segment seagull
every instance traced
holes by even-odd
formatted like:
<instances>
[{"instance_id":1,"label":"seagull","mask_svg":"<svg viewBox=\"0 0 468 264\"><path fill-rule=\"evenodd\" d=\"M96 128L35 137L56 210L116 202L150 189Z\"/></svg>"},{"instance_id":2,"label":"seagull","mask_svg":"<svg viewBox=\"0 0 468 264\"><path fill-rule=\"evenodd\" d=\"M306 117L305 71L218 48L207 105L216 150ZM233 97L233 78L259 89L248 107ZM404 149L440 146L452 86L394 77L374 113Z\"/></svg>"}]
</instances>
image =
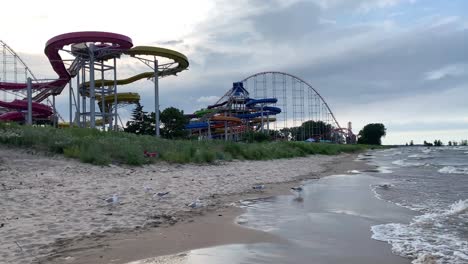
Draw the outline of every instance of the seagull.
<instances>
[{"instance_id":1,"label":"seagull","mask_svg":"<svg viewBox=\"0 0 468 264\"><path fill-rule=\"evenodd\" d=\"M147 193L152 192L154 189L152 187L144 186L143 187L143 188L146 194Z\"/></svg>"},{"instance_id":2,"label":"seagull","mask_svg":"<svg viewBox=\"0 0 468 264\"><path fill-rule=\"evenodd\" d=\"M293 187L291 188L291 192L294 192L292 193L297 194L297 197L301 198L301 197L303 190L302 186L296 186L298 187Z\"/></svg>"},{"instance_id":3,"label":"seagull","mask_svg":"<svg viewBox=\"0 0 468 264\"><path fill-rule=\"evenodd\" d=\"M292 190L299 193L303 191L303 190L302 186L297 186L299 187L292 187L291 190Z\"/></svg>"},{"instance_id":4,"label":"seagull","mask_svg":"<svg viewBox=\"0 0 468 264\"><path fill-rule=\"evenodd\" d=\"M111 203L114 205L118 204L119 202L119 198L117 194L113 194L113 196L106 199L105 200L106 202Z\"/></svg>"},{"instance_id":5,"label":"seagull","mask_svg":"<svg viewBox=\"0 0 468 264\"><path fill-rule=\"evenodd\" d=\"M195 209L196 208L198 208L202 206L201 201L197 198L196 200L188 204L187 205L187 206Z\"/></svg>"},{"instance_id":6,"label":"seagull","mask_svg":"<svg viewBox=\"0 0 468 264\"><path fill-rule=\"evenodd\" d=\"M169 194L171 192L167 191L168 192L159 192L152 196L156 198L157 197L161 198Z\"/></svg>"},{"instance_id":7,"label":"seagull","mask_svg":"<svg viewBox=\"0 0 468 264\"><path fill-rule=\"evenodd\" d=\"M256 185L252 187L254 190L260 190L265 189L265 185Z\"/></svg>"}]
</instances>

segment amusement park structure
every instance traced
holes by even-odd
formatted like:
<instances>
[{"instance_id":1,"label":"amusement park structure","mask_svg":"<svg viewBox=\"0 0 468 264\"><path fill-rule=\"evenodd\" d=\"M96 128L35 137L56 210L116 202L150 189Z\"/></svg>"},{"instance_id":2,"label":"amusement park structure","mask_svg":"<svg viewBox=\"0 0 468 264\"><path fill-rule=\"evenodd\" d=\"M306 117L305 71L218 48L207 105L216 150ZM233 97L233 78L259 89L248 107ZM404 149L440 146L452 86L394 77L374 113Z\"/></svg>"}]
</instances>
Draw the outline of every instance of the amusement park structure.
<instances>
[{"instance_id":1,"label":"amusement park structure","mask_svg":"<svg viewBox=\"0 0 468 264\"><path fill-rule=\"evenodd\" d=\"M143 46L134 47L131 38L110 32L70 32L56 36L46 43L44 52L59 78L53 80L37 79L23 60L5 43L0 41L0 121L17 121L29 124L45 122L51 122L56 126L98 127L104 130L119 130L118 108L125 105L137 103L140 99L139 94L134 92L118 92L118 87L145 79L154 81L155 101L155 134L159 137L159 78L174 75L188 68L189 63L187 57L176 51L157 47ZM197 136L201 139L220 139L236 141L241 140L245 133L256 132L264 133L287 140L310 141L325 141L355 143L356 138L349 123L347 128L340 125L322 95L303 79L284 72L269 71L255 74L235 83L216 103L189 115L190 123L185 127L193 136ZM137 59L149 68L147 70L127 78L118 78L117 61L127 57ZM63 92L68 87L69 122L65 124L56 110L55 97Z\"/></svg>"},{"instance_id":2,"label":"amusement park structure","mask_svg":"<svg viewBox=\"0 0 468 264\"><path fill-rule=\"evenodd\" d=\"M190 131L192 135L197 135L201 138L223 138L226 140L240 140L240 136L247 131L265 131L265 126L268 133L270 123L275 121L274 116L280 113L281 109L277 107L268 106L277 102L277 98L270 98L256 99L250 98L249 93L243 86L243 82L236 82L233 86L216 104L208 106L207 109L200 110L191 115L187 116L193 120L185 127Z\"/></svg>"},{"instance_id":3,"label":"amusement park structure","mask_svg":"<svg viewBox=\"0 0 468 264\"><path fill-rule=\"evenodd\" d=\"M284 138L303 141L328 141L344 143L356 143L356 137L352 131L350 122L347 128L341 127L327 103L317 90L300 78L287 73L271 71L254 74L233 85L231 89L214 104L191 115L192 121L187 127L191 133L210 138L224 137L226 139L238 140L242 134L248 131L262 131L279 138ZM295 129L296 138L288 138ZM224 120L227 116L232 120Z\"/></svg>"},{"instance_id":4,"label":"amusement park structure","mask_svg":"<svg viewBox=\"0 0 468 264\"><path fill-rule=\"evenodd\" d=\"M295 127L302 131L301 135L309 135L309 138L297 138L294 140L311 140L356 143L356 136L352 131L350 122L348 128L345 128L340 125L328 104L320 93L311 85L304 80L291 74L277 71L269 71L254 74L242 80L245 88L248 91L256 98L266 98L273 97L278 99L276 106L281 108L282 112L276 116L277 120L273 125L273 130L278 131ZM303 125L306 121L314 121L308 126Z\"/></svg>"},{"instance_id":5,"label":"amusement park structure","mask_svg":"<svg viewBox=\"0 0 468 264\"><path fill-rule=\"evenodd\" d=\"M59 35L49 40L46 44L44 52L59 78L52 80L40 80L34 77L30 70L14 51L3 42L0 42L2 49L2 78L0 82L0 92L3 91L4 95L0 100L0 120L13 121L24 121L28 124L42 120L52 119L56 126L58 113L55 109L55 96L59 95L68 85L69 89L69 126L89 127L94 128L100 124L103 130L118 130L118 113L117 109L119 105L135 103L140 99L138 93L117 93L118 85L126 85L142 79L150 79L154 82L156 119L155 126L155 133L159 136L159 79L170 75L174 75L188 68L189 63L187 57L176 51L157 47L143 46L134 47L131 38L118 34L106 32L90 32L76 32ZM128 78L117 79L117 59L121 59L125 55L137 59L149 67L147 71ZM22 79L18 78L19 72L25 70ZM60 53L64 54L70 58L63 59ZM105 80L105 73L112 77ZM52 96L52 103L47 99Z\"/></svg>"}]
</instances>

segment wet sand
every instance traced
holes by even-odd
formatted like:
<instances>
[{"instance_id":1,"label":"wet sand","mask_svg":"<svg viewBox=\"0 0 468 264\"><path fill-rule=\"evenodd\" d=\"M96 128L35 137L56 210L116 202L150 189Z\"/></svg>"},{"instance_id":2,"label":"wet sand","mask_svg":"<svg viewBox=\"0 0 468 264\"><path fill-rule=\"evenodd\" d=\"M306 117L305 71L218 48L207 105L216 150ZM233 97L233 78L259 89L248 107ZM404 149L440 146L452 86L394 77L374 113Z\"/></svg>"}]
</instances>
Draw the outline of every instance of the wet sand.
<instances>
[{"instance_id":1,"label":"wet sand","mask_svg":"<svg viewBox=\"0 0 468 264\"><path fill-rule=\"evenodd\" d=\"M355 162L356 155L347 155L340 158L339 162L327 163L323 171L314 173L308 176L302 176L286 182L270 184L266 185L266 189L259 192L249 192L227 195L221 198L225 201L230 201L227 206L208 208L202 208L196 211L191 211L193 218L189 218L172 226L147 230L137 233L133 232L129 233L109 234L102 238L85 239L71 243L62 247L59 253L55 254L53 259L49 259L50 263L68 263L72 264L89 263L124 263L149 258L148 263L178 263L191 255L183 252L190 250L229 244L247 245L252 244L289 244L288 239L273 233L263 231L236 224L238 216L246 212L246 208L238 208L248 199L266 199L280 195L288 194L291 187L300 184L303 180L312 179L318 179L324 176L345 172L349 170L364 169L370 168L362 162ZM171 256L170 254L180 253L184 253ZM154 259L155 256L165 256ZM212 255L218 255L211 251ZM243 251L239 253L246 255Z\"/></svg>"},{"instance_id":2,"label":"wet sand","mask_svg":"<svg viewBox=\"0 0 468 264\"><path fill-rule=\"evenodd\" d=\"M201 264L220 263L231 264L284 263L293 264L310 263L323 264L330 263L365 264L409 264L410 260L392 254L388 244L371 239L370 226L393 221L408 222L415 216L415 212L375 198L368 185L381 184L381 179L366 175L338 175L321 179L305 185L304 192L300 197L292 195L286 195L244 202L243 206L247 210L239 219L243 226L267 232L282 239L282 241L272 241L254 244L239 243L228 245L197 249L175 255L147 259L133 262L128 264L157 264L161 263L184 264Z\"/></svg>"},{"instance_id":3,"label":"wet sand","mask_svg":"<svg viewBox=\"0 0 468 264\"><path fill-rule=\"evenodd\" d=\"M7 263L31 263L40 261L45 264L55 258L59 264L73 259L75 254L84 254L88 250L97 252L102 249L103 254L96 254L95 262L89 257L89 263L95 263L113 249L112 242L133 237L137 234L174 228L180 228L184 223L197 222L201 214L209 214L236 204L240 200L271 196L283 193L299 181L353 169L355 155L323 156L319 155L301 158L264 161L237 161L203 166L190 164L180 165L161 163L141 167L115 166L95 166L58 156L52 156L29 150L10 149L2 147L0 151L0 212L0 259ZM207 232L208 236L203 236L195 242L171 247L174 252L221 243L208 237L214 232ZM186 205L199 198L200 208L194 209ZM114 203L105 202L114 194L118 194L118 201ZM252 185L265 184L266 188L262 190L253 190ZM143 249L127 259L140 259ZM160 198L155 193L170 191L167 196ZM247 236L242 242L250 241ZM203 244L204 240L213 242Z\"/></svg>"}]
</instances>

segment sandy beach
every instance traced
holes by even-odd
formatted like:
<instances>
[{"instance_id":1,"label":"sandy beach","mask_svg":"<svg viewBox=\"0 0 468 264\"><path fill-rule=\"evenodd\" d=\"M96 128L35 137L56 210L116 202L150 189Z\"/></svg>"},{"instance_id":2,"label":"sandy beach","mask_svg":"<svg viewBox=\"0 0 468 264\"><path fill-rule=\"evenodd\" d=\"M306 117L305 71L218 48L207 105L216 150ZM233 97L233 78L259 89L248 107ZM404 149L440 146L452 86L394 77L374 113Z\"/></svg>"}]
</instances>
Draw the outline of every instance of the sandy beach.
<instances>
[{"instance_id":1,"label":"sandy beach","mask_svg":"<svg viewBox=\"0 0 468 264\"><path fill-rule=\"evenodd\" d=\"M362 162L354 162L355 155L321 156L265 161L238 161L207 165L181 165L161 163L140 167L116 166L95 166L57 156L50 156L32 151L2 148L0 152L0 211L0 258L2 263L28 263L32 262L79 263L86 254L85 263L105 263L112 259L115 264L155 255L154 248L133 253L125 259L115 260L112 252L118 252L118 247L112 247L112 243L128 240L129 236L167 230L169 238L176 236L169 227L173 225L179 229L188 224L187 230L197 229L196 224L206 222L230 223L240 212L230 206L241 200L282 194L299 181L344 172L365 166ZM214 239L210 236L194 241L174 238L175 243L159 250L161 255L176 253L184 250L225 243L270 241L276 238L267 234L255 234L250 230L230 239ZM225 232L236 233L243 228L233 225ZM255 190L251 187L258 184L265 184L265 189ZM156 194L162 192L170 192L162 198ZM115 193L117 200L109 202L105 199L112 198ZM186 206L196 200L196 208Z\"/></svg>"}]
</instances>

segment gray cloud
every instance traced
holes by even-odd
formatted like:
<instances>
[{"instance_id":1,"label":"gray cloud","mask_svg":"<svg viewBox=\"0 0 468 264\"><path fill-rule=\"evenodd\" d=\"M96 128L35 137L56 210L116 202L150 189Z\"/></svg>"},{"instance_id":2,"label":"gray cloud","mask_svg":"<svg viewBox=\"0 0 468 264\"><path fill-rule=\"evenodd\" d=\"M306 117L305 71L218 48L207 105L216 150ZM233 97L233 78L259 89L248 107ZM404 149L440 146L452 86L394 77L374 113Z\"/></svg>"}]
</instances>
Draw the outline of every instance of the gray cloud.
<instances>
[{"instance_id":1,"label":"gray cloud","mask_svg":"<svg viewBox=\"0 0 468 264\"><path fill-rule=\"evenodd\" d=\"M425 14L403 22L397 20L404 15L394 16L395 10L382 18L362 19L361 17L378 9L384 10L388 5L407 4L411 0L379 1L364 0L354 1L341 0L267 1L226 1L218 0L210 18L195 27L194 32L182 40L159 41L160 45L174 45L187 54L191 63L190 70L179 74L177 78L172 77L161 80L161 107L175 106L190 112L205 106L200 98L223 95L233 82L260 71L279 70L294 74L310 82L328 101L341 123L351 120L356 124L356 129L368 122L384 122L397 131L414 131L418 126L434 130L441 121L446 120L444 128L465 128L465 126L450 126L468 115L465 99L468 95L467 87L468 37L466 23L461 18L447 17L434 13L429 16ZM153 103L151 82L144 81L121 88L122 91L137 91L142 94L143 103L149 110ZM127 64L120 68L121 76L127 76L145 69L141 65ZM42 60L41 65L49 65Z\"/></svg>"},{"instance_id":2,"label":"gray cloud","mask_svg":"<svg viewBox=\"0 0 468 264\"><path fill-rule=\"evenodd\" d=\"M151 43L157 45L173 46L181 44L185 43L184 42L184 40L170 40L166 41L155 41Z\"/></svg>"}]
</instances>

